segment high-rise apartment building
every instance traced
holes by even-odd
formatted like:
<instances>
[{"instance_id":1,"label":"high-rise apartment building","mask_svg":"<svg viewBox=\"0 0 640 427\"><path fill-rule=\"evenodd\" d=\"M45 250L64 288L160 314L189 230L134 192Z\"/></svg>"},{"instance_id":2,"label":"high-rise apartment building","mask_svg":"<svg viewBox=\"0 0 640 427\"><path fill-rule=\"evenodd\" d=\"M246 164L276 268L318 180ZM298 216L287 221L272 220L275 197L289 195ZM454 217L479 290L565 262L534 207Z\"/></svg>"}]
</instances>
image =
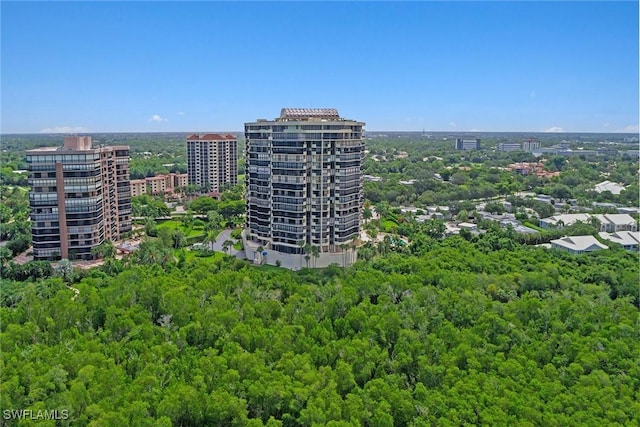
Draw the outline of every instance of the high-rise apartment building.
<instances>
[{"instance_id":1,"label":"high-rise apartment building","mask_svg":"<svg viewBox=\"0 0 640 427\"><path fill-rule=\"evenodd\" d=\"M187 137L187 151L188 183L197 185L206 191L220 191L227 185L237 185L237 164L238 158L237 139L234 135L226 134L209 134L201 135L195 134Z\"/></svg>"},{"instance_id":2,"label":"high-rise apartment building","mask_svg":"<svg viewBox=\"0 0 640 427\"><path fill-rule=\"evenodd\" d=\"M249 259L296 269L306 266L325 266L332 263L349 264L355 262L355 250L346 251L359 237L363 205L364 123L341 118L336 109L283 108L279 117L272 121L262 120L245 124L245 135L247 147L247 228L244 233L245 249Z\"/></svg>"},{"instance_id":3,"label":"high-rise apartment building","mask_svg":"<svg viewBox=\"0 0 640 427\"><path fill-rule=\"evenodd\" d=\"M76 259L92 259L91 249L106 241L119 240L122 234L131 230L131 194L129 180L129 146L112 146L92 148L91 136L78 137L65 137L63 147L49 147L27 150L26 157L29 172L31 220L34 260Z\"/></svg>"}]
</instances>

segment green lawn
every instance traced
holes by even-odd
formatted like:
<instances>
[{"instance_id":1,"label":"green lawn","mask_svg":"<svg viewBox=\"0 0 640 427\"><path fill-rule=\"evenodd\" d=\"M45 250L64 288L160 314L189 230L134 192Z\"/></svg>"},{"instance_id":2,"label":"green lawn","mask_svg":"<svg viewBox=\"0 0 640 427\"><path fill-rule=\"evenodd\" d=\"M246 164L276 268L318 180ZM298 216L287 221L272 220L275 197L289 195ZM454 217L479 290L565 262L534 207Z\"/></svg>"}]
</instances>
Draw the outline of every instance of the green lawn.
<instances>
[{"instance_id":1,"label":"green lawn","mask_svg":"<svg viewBox=\"0 0 640 427\"><path fill-rule=\"evenodd\" d=\"M398 226L399 225L395 222L390 220L383 220L381 224L381 228L386 232L390 232Z\"/></svg>"},{"instance_id":2,"label":"green lawn","mask_svg":"<svg viewBox=\"0 0 640 427\"><path fill-rule=\"evenodd\" d=\"M173 220L158 221L158 229L167 228L171 230L175 230L179 229L184 233L187 238L201 237L205 235L204 227L197 227L188 228L183 225L181 221Z\"/></svg>"},{"instance_id":3,"label":"green lawn","mask_svg":"<svg viewBox=\"0 0 640 427\"><path fill-rule=\"evenodd\" d=\"M200 257L196 256L197 252L189 250L185 250L185 261L188 262L200 261L208 264L212 264L221 259L226 255L219 252L215 252L211 255L206 257ZM179 256L180 250L176 250L175 253L176 258L180 257Z\"/></svg>"}]
</instances>

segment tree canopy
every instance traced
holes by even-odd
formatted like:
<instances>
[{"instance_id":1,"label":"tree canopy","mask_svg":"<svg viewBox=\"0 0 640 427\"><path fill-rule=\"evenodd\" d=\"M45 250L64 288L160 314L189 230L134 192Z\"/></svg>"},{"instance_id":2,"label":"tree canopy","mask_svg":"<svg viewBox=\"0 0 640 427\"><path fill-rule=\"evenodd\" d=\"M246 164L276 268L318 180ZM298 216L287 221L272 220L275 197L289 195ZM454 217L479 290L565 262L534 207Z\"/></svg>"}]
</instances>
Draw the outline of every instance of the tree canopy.
<instances>
[{"instance_id":1,"label":"tree canopy","mask_svg":"<svg viewBox=\"0 0 640 427\"><path fill-rule=\"evenodd\" d=\"M95 269L74 286L79 294L61 285L61 278L17 282L2 279L1 337L3 366L0 387L3 408L55 408L69 410L68 425L186 425L338 425L636 425L640 422L637 307L632 301L637 292L638 256L617 250L578 256L518 246L494 250L482 243L456 237L439 241L426 236L419 246L357 262L353 267L293 272L272 267L255 267L227 256L209 264L198 259L180 264L165 251L148 244L125 271L111 275Z\"/></svg>"}]
</instances>

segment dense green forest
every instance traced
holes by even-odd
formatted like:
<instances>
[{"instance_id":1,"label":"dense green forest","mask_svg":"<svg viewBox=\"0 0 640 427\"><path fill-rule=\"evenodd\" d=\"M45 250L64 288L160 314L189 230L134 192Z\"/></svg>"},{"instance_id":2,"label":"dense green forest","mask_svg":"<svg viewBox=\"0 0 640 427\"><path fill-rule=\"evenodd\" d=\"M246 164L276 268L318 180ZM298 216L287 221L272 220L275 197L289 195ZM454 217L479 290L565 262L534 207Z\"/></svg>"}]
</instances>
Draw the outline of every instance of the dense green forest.
<instances>
[{"instance_id":1,"label":"dense green forest","mask_svg":"<svg viewBox=\"0 0 640 427\"><path fill-rule=\"evenodd\" d=\"M515 244L509 249L493 250L486 243L455 237L441 241L424 238L419 250L378 254L347 269L337 267L296 272L270 267L254 267L230 257L217 257L214 261L174 259L150 266L131 261L124 271L110 275L96 268L75 281L67 275L36 281L2 281L1 336L2 347L1 408L68 411L69 419L56 425L128 426L278 425L385 426L459 425L636 426L640 423L640 386L638 312L638 256L616 249L578 256Z\"/></svg>"}]
</instances>

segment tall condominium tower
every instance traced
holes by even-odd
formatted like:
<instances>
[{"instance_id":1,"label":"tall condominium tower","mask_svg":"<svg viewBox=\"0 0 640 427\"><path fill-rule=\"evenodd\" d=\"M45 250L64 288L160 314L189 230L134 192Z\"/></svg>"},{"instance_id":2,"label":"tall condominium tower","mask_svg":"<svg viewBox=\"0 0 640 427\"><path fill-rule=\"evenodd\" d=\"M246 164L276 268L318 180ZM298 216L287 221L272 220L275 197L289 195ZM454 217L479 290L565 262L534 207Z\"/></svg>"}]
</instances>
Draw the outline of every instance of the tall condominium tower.
<instances>
[{"instance_id":1,"label":"tall condominium tower","mask_svg":"<svg viewBox=\"0 0 640 427\"><path fill-rule=\"evenodd\" d=\"M129 180L129 146L91 147L91 137L65 137L63 147L48 147L29 150L26 153L31 189L29 196L31 212L33 250L34 260L78 259L92 259L91 249L106 241L119 240L122 234L131 230L131 194Z\"/></svg>"},{"instance_id":2,"label":"tall condominium tower","mask_svg":"<svg viewBox=\"0 0 640 427\"><path fill-rule=\"evenodd\" d=\"M220 191L225 185L237 185L237 163L238 159L237 144L237 138L229 134L209 134L201 135L195 134L187 137L188 183L197 185L206 191Z\"/></svg>"},{"instance_id":3,"label":"tall condominium tower","mask_svg":"<svg viewBox=\"0 0 640 427\"><path fill-rule=\"evenodd\" d=\"M355 249L348 250L359 236L363 203L364 123L341 118L336 109L283 108L279 117L272 121L262 120L245 124L245 135L247 147L247 228L244 234L245 248L248 258L258 262L277 264L296 269L306 266L324 266L334 263L345 265L355 262Z\"/></svg>"}]
</instances>

